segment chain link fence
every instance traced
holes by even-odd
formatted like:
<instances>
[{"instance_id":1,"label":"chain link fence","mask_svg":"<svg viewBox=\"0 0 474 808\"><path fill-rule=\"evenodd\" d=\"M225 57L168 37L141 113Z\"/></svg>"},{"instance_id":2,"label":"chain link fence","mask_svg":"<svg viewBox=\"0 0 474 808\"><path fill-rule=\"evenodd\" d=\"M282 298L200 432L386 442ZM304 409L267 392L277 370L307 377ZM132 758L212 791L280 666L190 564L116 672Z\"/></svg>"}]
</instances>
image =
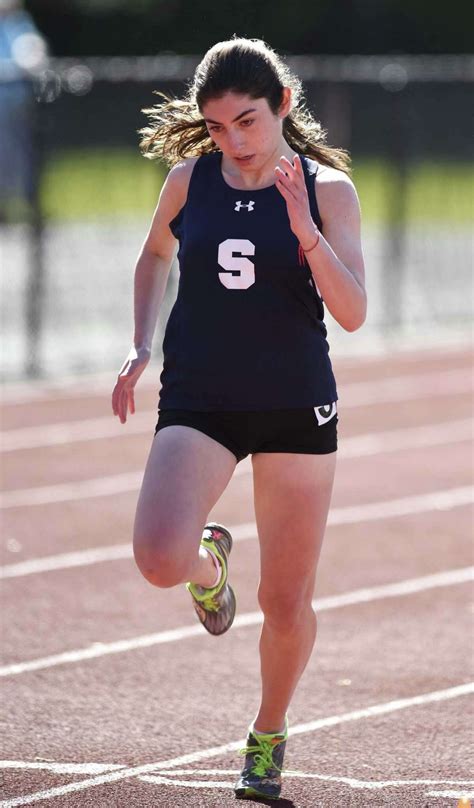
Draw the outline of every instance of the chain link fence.
<instances>
[{"instance_id":1,"label":"chain link fence","mask_svg":"<svg viewBox=\"0 0 474 808\"><path fill-rule=\"evenodd\" d=\"M0 60L0 226L2 277L2 378L9 380L117 370L128 351L133 333L133 271L165 174L164 167L139 157L137 131L145 122L140 110L153 104L153 89L181 96L199 60L193 56L162 55L158 57L73 59L57 59L41 64L41 69L16 71ZM329 142L351 150L355 183L361 198L369 307L367 322L357 334L347 334L327 315L332 351L376 350L405 341L449 340L456 336L468 338L472 312L472 120L470 114L474 59L468 56L327 57L295 56L287 60L304 81L309 106L327 129ZM176 292L178 267L173 267L155 338L155 351L160 356L163 330Z\"/></svg>"}]
</instances>

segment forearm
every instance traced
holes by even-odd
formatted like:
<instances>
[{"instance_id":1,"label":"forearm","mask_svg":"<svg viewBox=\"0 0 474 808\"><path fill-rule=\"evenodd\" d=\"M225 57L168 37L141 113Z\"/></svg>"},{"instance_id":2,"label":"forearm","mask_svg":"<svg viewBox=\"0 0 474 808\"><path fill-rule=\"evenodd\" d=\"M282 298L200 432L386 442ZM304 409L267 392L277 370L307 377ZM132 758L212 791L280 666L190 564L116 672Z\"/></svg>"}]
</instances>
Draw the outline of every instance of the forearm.
<instances>
[{"instance_id":1,"label":"forearm","mask_svg":"<svg viewBox=\"0 0 474 808\"><path fill-rule=\"evenodd\" d=\"M331 314L342 327L349 331L354 331L362 325L366 317L367 301L365 289L360 284L355 276L337 256L327 240L320 233L319 242L315 248L306 253L306 258L317 286L326 305Z\"/></svg>"},{"instance_id":2,"label":"forearm","mask_svg":"<svg viewBox=\"0 0 474 808\"><path fill-rule=\"evenodd\" d=\"M171 260L154 254L144 248L137 262L134 281L134 344L135 348L144 348L151 352L152 343L159 311L165 294L168 277L171 265Z\"/></svg>"},{"instance_id":3,"label":"forearm","mask_svg":"<svg viewBox=\"0 0 474 808\"><path fill-rule=\"evenodd\" d=\"M322 177L318 182L317 194L319 211L325 230L325 238L318 230L311 216L308 192L301 158L296 154L291 162L284 155L275 169L276 185L286 202L290 228L300 243L316 284L329 311L341 326L349 331L354 331L363 324L366 314L366 303L364 262L360 240L360 207L355 189L350 179L339 170L323 166L318 175L322 173Z\"/></svg>"}]
</instances>

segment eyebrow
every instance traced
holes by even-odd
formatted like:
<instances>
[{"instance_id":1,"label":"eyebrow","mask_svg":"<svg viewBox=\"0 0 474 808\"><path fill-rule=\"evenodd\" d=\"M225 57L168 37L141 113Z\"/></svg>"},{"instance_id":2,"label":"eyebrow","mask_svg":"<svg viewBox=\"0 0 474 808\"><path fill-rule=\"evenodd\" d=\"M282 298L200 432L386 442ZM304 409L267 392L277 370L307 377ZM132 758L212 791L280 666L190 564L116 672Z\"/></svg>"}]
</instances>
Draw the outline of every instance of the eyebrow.
<instances>
[{"instance_id":1,"label":"eyebrow","mask_svg":"<svg viewBox=\"0 0 474 808\"><path fill-rule=\"evenodd\" d=\"M237 121L241 118L250 113L256 111L256 108L251 108L244 111L237 116L232 120L232 123ZM215 124L222 125L221 123L212 119L208 118L203 118L206 122Z\"/></svg>"}]
</instances>

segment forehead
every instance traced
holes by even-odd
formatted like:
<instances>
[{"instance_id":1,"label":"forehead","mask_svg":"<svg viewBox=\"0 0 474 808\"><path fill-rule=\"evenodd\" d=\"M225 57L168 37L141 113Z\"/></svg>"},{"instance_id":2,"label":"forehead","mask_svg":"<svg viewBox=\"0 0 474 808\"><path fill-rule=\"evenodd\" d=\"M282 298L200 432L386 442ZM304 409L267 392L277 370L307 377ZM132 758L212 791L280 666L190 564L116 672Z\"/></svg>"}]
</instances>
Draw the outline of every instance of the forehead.
<instances>
[{"instance_id":1,"label":"forehead","mask_svg":"<svg viewBox=\"0 0 474 808\"><path fill-rule=\"evenodd\" d=\"M231 120L243 112L250 109L260 110L265 109L269 109L268 103L266 98L253 98L246 94L240 94L232 92L228 92L221 96L209 100L202 106L202 112L205 117L210 117L219 120L229 119Z\"/></svg>"}]
</instances>

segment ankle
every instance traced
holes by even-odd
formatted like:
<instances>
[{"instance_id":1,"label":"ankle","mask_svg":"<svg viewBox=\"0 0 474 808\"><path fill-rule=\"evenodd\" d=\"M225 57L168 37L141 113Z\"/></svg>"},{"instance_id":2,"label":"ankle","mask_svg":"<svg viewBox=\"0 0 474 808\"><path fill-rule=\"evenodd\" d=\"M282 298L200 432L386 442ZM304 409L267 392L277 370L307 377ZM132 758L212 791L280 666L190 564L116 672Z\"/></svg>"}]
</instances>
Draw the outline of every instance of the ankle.
<instances>
[{"instance_id":1,"label":"ankle","mask_svg":"<svg viewBox=\"0 0 474 808\"><path fill-rule=\"evenodd\" d=\"M286 715L283 720L275 721L263 721L257 718L256 718L251 727L252 732L258 735L270 735L272 736L286 734L288 727L288 723ZM268 729L265 727L279 727L282 729Z\"/></svg>"},{"instance_id":2,"label":"ankle","mask_svg":"<svg viewBox=\"0 0 474 808\"><path fill-rule=\"evenodd\" d=\"M205 565L204 573L199 569L200 574L193 580L193 584L205 589L214 589L219 585L222 575L222 568L215 554L207 548L201 548L199 552L201 568Z\"/></svg>"},{"instance_id":3,"label":"ankle","mask_svg":"<svg viewBox=\"0 0 474 808\"><path fill-rule=\"evenodd\" d=\"M210 550L206 548L208 554L211 558L214 567L215 577L214 581L209 588L216 588L220 584L222 577L223 573L223 569L216 555Z\"/></svg>"}]
</instances>

